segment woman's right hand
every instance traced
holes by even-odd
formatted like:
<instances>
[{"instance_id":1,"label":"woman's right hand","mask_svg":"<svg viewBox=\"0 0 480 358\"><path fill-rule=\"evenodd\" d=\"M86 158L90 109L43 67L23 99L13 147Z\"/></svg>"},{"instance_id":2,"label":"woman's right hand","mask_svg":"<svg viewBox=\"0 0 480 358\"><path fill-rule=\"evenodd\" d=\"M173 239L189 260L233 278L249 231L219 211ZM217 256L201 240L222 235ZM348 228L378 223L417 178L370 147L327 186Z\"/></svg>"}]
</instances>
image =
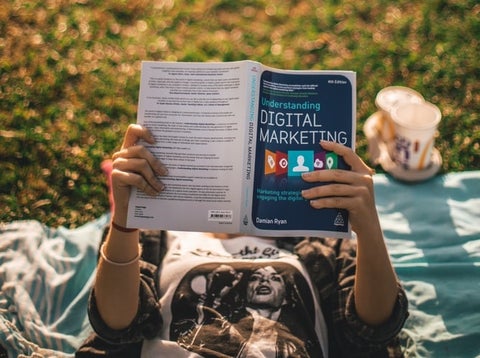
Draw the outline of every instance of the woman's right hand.
<instances>
[{"instance_id":1,"label":"woman's right hand","mask_svg":"<svg viewBox=\"0 0 480 358\"><path fill-rule=\"evenodd\" d=\"M131 188L135 187L149 195L155 196L164 189L164 184L156 177L167 175L168 172L165 166L157 159L153 155L146 147L137 143L142 140L152 145L156 141L150 131L146 128L136 124L130 124L127 130L120 150L113 155L112 185L112 189L115 206L115 210L113 214L113 219L117 225L125 226L127 214L128 204Z\"/></svg>"}]
</instances>

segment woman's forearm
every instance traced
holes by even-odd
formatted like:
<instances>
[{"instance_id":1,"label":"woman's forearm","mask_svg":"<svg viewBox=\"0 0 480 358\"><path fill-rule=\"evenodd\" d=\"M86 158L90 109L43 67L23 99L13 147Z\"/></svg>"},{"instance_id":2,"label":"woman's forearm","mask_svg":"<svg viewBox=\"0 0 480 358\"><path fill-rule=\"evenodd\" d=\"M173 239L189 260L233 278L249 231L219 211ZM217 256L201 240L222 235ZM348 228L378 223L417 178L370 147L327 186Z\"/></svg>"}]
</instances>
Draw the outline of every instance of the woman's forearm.
<instances>
[{"instance_id":1,"label":"woman's forearm","mask_svg":"<svg viewBox=\"0 0 480 358\"><path fill-rule=\"evenodd\" d=\"M132 321L137 313L139 296L140 275L139 262L137 258L140 253L139 244L139 235L138 231L127 233L121 232L113 228L111 228L104 245L103 250L104 257L100 257L95 285L95 296L99 313L106 324L113 329L121 329L127 327Z\"/></svg>"},{"instance_id":2,"label":"woman's forearm","mask_svg":"<svg viewBox=\"0 0 480 358\"><path fill-rule=\"evenodd\" d=\"M363 236L358 238L357 257L357 265L354 290L355 306L358 316L366 323L372 325L378 325L383 323L391 316L396 300L398 292L397 279L396 275L392 266L380 227L379 223L372 223L369 232L363 233Z\"/></svg>"}]
</instances>

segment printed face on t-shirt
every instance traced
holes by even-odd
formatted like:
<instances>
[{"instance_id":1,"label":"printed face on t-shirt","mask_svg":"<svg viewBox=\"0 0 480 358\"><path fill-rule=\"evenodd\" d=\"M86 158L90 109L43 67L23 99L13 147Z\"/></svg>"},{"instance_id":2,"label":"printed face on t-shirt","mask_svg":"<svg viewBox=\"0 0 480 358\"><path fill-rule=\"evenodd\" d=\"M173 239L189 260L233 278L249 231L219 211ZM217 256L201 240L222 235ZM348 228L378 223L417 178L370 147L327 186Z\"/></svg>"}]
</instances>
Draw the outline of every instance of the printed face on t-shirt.
<instances>
[{"instance_id":1,"label":"printed face on t-shirt","mask_svg":"<svg viewBox=\"0 0 480 358\"><path fill-rule=\"evenodd\" d=\"M277 309L281 307L285 300L286 289L283 277L271 266L266 266L268 267L258 269L253 272L248 281L246 292L247 305L257 308L268 308Z\"/></svg>"}]
</instances>

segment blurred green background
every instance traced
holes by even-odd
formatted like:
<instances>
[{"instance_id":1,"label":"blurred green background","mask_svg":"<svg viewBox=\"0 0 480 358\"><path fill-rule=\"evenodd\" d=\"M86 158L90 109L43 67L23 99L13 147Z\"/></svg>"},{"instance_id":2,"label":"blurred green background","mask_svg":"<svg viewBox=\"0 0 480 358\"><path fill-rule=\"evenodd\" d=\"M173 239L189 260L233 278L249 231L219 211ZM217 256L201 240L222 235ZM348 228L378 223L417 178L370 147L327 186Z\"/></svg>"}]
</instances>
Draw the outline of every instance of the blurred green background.
<instances>
[{"instance_id":1,"label":"blurred green background","mask_svg":"<svg viewBox=\"0 0 480 358\"><path fill-rule=\"evenodd\" d=\"M367 161L367 143L362 130L363 123L376 109L374 102L377 92L386 86L401 85L413 88L439 107L443 114L436 145L443 157L442 172L480 169L480 66L479 53L480 25L480 4L476 1L435 0L427 1L348 0L344 1L227 0L185 1L163 0L52 0L34 1L0 0L0 220L37 219L48 225L76 227L103 214L109 208L105 182L99 164L117 149L127 125L135 121L140 60L199 61L227 61L252 59L274 67L298 69L343 69L357 71L358 117L357 152Z\"/></svg>"}]
</instances>

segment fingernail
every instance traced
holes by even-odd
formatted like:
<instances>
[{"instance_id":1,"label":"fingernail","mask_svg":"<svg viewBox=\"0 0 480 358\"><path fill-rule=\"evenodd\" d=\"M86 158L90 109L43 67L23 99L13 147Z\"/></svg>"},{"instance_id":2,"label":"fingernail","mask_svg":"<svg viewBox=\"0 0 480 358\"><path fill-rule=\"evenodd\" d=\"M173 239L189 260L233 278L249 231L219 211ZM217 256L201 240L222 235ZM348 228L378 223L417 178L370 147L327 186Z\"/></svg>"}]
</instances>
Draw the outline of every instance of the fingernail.
<instances>
[{"instance_id":1,"label":"fingernail","mask_svg":"<svg viewBox=\"0 0 480 358\"><path fill-rule=\"evenodd\" d=\"M154 142L155 144L155 138L150 130L147 130L147 138L148 136L147 140L153 144Z\"/></svg>"},{"instance_id":2,"label":"fingernail","mask_svg":"<svg viewBox=\"0 0 480 358\"><path fill-rule=\"evenodd\" d=\"M157 182L156 187L156 188L158 192L162 192L165 188L165 185L163 183L159 182Z\"/></svg>"},{"instance_id":3,"label":"fingernail","mask_svg":"<svg viewBox=\"0 0 480 358\"><path fill-rule=\"evenodd\" d=\"M164 165L157 163L155 170L157 173L158 174L162 176L168 175L168 170Z\"/></svg>"}]
</instances>

